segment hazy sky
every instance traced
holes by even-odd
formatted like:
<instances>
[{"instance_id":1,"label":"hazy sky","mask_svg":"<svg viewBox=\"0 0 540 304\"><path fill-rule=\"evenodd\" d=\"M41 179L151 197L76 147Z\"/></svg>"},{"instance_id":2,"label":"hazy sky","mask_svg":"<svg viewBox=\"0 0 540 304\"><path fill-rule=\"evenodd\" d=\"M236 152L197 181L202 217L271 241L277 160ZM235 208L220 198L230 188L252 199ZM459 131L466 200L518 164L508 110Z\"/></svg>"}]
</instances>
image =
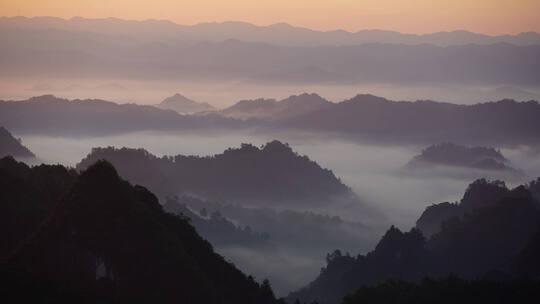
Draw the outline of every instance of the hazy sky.
<instances>
[{"instance_id":1,"label":"hazy sky","mask_svg":"<svg viewBox=\"0 0 540 304\"><path fill-rule=\"evenodd\" d=\"M50 0L0 0L0 14L4 16L54 16L68 18L75 16L94 18L115 17L125 19L167 19L180 24L194 24L204 22L243 21L261 25L283 22L319 30L343 29L353 31L364 29L383 29L417 33L424 33L462 29L489 34L504 34L531 31L540 32L540 0L255 0L188 0Z\"/></svg>"}]
</instances>

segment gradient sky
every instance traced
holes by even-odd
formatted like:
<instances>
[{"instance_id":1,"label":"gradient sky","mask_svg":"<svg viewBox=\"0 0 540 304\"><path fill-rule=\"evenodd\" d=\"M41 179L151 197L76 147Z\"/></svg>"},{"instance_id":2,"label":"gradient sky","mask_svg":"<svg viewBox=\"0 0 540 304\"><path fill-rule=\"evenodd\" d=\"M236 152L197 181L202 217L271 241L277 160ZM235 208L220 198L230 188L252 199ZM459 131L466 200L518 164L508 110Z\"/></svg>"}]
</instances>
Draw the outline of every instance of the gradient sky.
<instances>
[{"instance_id":1,"label":"gradient sky","mask_svg":"<svg viewBox=\"0 0 540 304\"><path fill-rule=\"evenodd\" d=\"M165 19L182 24L194 24L204 22L243 21L261 25L267 25L279 22L321 30L344 29L350 31L366 29L383 29L414 33L425 33L463 29L486 34L505 34L532 31L540 32L540 0L335 0L331 1L317 0L196 0L190 1L174 0L26 0L0 0L0 16L53 16L67 18L78 16L93 18L115 17L125 19L143 20L148 19Z\"/></svg>"}]
</instances>

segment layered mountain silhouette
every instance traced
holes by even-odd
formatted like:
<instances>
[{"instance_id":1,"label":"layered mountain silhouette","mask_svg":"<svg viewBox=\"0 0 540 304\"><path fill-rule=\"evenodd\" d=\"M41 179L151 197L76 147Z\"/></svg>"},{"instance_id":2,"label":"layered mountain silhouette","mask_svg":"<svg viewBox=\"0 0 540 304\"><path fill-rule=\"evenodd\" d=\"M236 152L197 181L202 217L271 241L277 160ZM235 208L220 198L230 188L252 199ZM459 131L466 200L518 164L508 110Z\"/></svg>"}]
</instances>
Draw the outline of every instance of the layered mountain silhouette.
<instances>
[{"instance_id":1,"label":"layered mountain silhouette","mask_svg":"<svg viewBox=\"0 0 540 304\"><path fill-rule=\"evenodd\" d=\"M232 35L225 35L216 39L206 39L200 33L188 38L177 37L176 30L164 33L159 30L146 29L143 23L131 27L129 21L108 20L90 20L92 27L42 25L44 26L12 26L7 18L0 24L0 37L3 41L0 74L5 76L61 78L110 78L177 81L186 80L202 82L232 80L248 83L259 82L267 84L338 84L379 83L425 85L444 84L536 87L540 80L537 72L540 64L537 60L540 49L540 44L519 46L500 41L488 44L468 43L445 46L415 43L408 45L388 39L373 39L368 43L341 43L318 46L286 46L273 43L270 35L258 35L255 41ZM117 22L128 26L115 33L114 28ZM535 36L539 34L530 33L521 37ZM161 26L167 22L152 22ZM289 41L297 41L288 36Z\"/></svg>"},{"instance_id":2,"label":"layered mountain silhouette","mask_svg":"<svg viewBox=\"0 0 540 304\"><path fill-rule=\"evenodd\" d=\"M325 109L331 105L331 102L314 93L310 94L305 93L300 95L293 95L285 99L278 101L270 99L242 100L232 106L220 111L220 114L227 117L242 119L246 119L255 118L267 120L278 120L290 118L309 113L313 111Z\"/></svg>"},{"instance_id":3,"label":"layered mountain silhouette","mask_svg":"<svg viewBox=\"0 0 540 304\"><path fill-rule=\"evenodd\" d=\"M531 255L538 247L537 235L540 230L540 203L534 197L528 187L520 186L509 191L501 182L489 183L483 179L470 185L461 203L452 207L445 206L437 213L445 213L451 217L443 222L438 231L426 239L420 229L414 228L407 232L403 232L392 226L381 239L374 250L365 255L352 256L336 251L327 257L328 265L315 280L306 287L289 295L289 299L293 302L297 298L306 303L316 299L321 303L340 303L344 296L365 285L374 285L391 279L412 282L419 282L426 277L443 278L451 274L463 279L471 279L485 277L493 279L529 275L534 278L538 271L538 263L532 262ZM536 268L528 273L522 271L528 262ZM461 215L452 208L467 210ZM425 225L418 225L421 229L425 229Z\"/></svg>"},{"instance_id":4,"label":"layered mountain silhouette","mask_svg":"<svg viewBox=\"0 0 540 304\"><path fill-rule=\"evenodd\" d=\"M324 109L301 115L280 123L283 126L315 131L325 131L367 140L400 143L423 142L427 140L442 142L499 144L538 143L539 139L537 132L540 127L540 105L537 101L519 102L512 100L506 100L468 105L461 105L429 101L402 102L391 101L384 98L364 94L332 105Z\"/></svg>"},{"instance_id":5,"label":"layered mountain silhouette","mask_svg":"<svg viewBox=\"0 0 540 304\"><path fill-rule=\"evenodd\" d=\"M240 148L229 148L221 154L207 157L177 155L171 156L157 157L142 149L116 148L96 148L76 166L78 170L83 170L98 160L105 159L115 165L120 175L132 182L145 185L153 191L161 195L190 194L212 200L250 204L293 205L307 204L313 206L321 204L325 205L335 200L355 198L353 192L338 179L330 170L322 168L308 157L298 155L286 144L276 141L272 141L259 148L250 144L242 144Z\"/></svg>"},{"instance_id":6,"label":"layered mountain silhouette","mask_svg":"<svg viewBox=\"0 0 540 304\"><path fill-rule=\"evenodd\" d=\"M36 134L69 135L99 135L146 130L175 130L214 127L232 127L239 123L226 118L208 116L204 117L196 117L178 114L174 111L161 109L152 106L132 104L119 104L108 101L94 99L78 100L70 100L56 97L52 95L44 95L20 101L0 101L0 119L7 128L14 130Z\"/></svg>"},{"instance_id":7,"label":"layered mountain silhouette","mask_svg":"<svg viewBox=\"0 0 540 304\"><path fill-rule=\"evenodd\" d=\"M315 94L302 94L279 101L269 100L242 101L233 106L215 114L201 115L181 115L173 111L135 104L121 104L100 100L67 100L48 95L36 97L21 101L0 101L0 119L6 128L19 132L55 135L101 135L146 130L185 130L237 128L247 129L260 126L265 129L296 130L330 133L343 137L383 143L415 143L452 142L457 144L508 145L536 145L540 140L536 133L540 126L540 106L537 101L518 102L513 100L506 100L468 105L462 105L430 101L400 102L365 94L337 103L329 102ZM236 119L225 116L247 118L251 119Z\"/></svg>"},{"instance_id":8,"label":"layered mountain silhouette","mask_svg":"<svg viewBox=\"0 0 540 304\"><path fill-rule=\"evenodd\" d=\"M2 157L10 155L14 157L21 158L32 158L36 156L32 153L27 147L25 147L22 143L20 139L16 139L5 127L0 126L0 157Z\"/></svg>"},{"instance_id":9,"label":"layered mountain silhouette","mask_svg":"<svg viewBox=\"0 0 540 304\"><path fill-rule=\"evenodd\" d=\"M417 35L381 30L363 30L356 32L350 32L342 30L326 31L317 31L306 28L292 26L285 23L278 23L267 26L257 26L249 23L241 22L202 23L191 26L177 24L163 20L151 20L141 21L123 20L115 18L97 19L91 19L76 17L69 19L64 19L52 17L36 17L32 18L20 17L1 17L0 26L8 28L13 27L28 29L45 29L63 30L73 32L87 32L105 35L119 35L123 36L136 35L144 41L153 40L163 41L169 39L192 41L202 40L209 41L221 41L229 39L257 42L264 42L281 45L297 46L350 45L368 43L423 44L431 44L444 46L448 45L469 44L490 44L503 42L519 45L531 45L540 44L540 34L532 32L521 33L516 35L506 35L492 36L462 31L456 31Z\"/></svg>"},{"instance_id":10,"label":"layered mountain silhouette","mask_svg":"<svg viewBox=\"0 0 540 304\"><path fill-rule=\"evenodd\" d=\"M169 97L168 97L161 102L161 103L156 106L163 109L168 109L173 110L181 114L192 114L202 112L214 111L216 109L208 103L197 102L190 99L178 93L174 95Z\"/></svg>"},{"instance_id":11,"label":"layered mountain silhouette","mask_svg":"<svg viewBox=\"0 0 540 304\"><path fill-rule=\"evenodd\" d=\"M14 213L21 222L8 221L5 228L20 237L18 246L2 238L2 247L14 249L1 268L2 285L9 289L9 295L16 295L21 301L43 299L58 303L77 302L138 302L157 301L165 303L277 303L267 280L261 285L245 275L213 251L211 245L199 236L185 218L171 215L164 212L153 194L141 186L133 186L120 178L111 164L101 160L79 175L60 166L44 166L31 168L8 157L0 160L2 195L7 196L2 200L1 209ZM31 221L35 227L35 232L19 229L26 223L29 229ZM10 187L24 188L29 191L10 191ZM36 184L37 188L28 186L28 182ZM54 208L49 202L55 201ZM13 204L18 211L13 211Z\"/></svg>"}]
</instances>

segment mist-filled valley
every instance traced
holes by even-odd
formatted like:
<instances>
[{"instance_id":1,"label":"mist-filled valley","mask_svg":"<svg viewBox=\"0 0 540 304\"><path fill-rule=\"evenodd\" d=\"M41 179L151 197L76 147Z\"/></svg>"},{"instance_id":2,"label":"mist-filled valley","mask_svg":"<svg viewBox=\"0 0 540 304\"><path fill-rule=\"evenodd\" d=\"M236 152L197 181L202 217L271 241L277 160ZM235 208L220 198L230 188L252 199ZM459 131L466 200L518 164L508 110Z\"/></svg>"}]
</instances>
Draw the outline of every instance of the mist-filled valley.
<instances>
[{"instance_id":1,"label":"mist-filled valley","mask_svg":"<svg viewBox=\"0 0 540 304\"><path fill-rule=\"evenodd\" d=\"M231 21L186 25L167 20L109 18L0 16L0 265L0 284L19 302L76 303L237 303L280 304L437 303L526 303L539 297L540 265L540 34L534 31L486 33L452 29L414 33L361 28L356 31L313 29L279 22L268 25Z\"/></svg>"},{"instance_id":2,"label":"mist-filled valley","mask_svg":"<svg viewBox=\"0 0 540 304\"><path fill-rule=\"evenodd\" d=\"M496 171L465 169L466 175L455 175L456 168L431 168L419 174L405 175L403 170L407 163L425 147L417 145L377 145L345 140L325 135L304 133L234 132L210 130L197 133L147 131L100 137L67 137L24 134L22 143L32 151L40 151L37 160L29 161L36 164L40 163L61 164L74 167L96 147L115 147L142 148L157 156L192 155L209 156L221 153L229 148L238 148L243 143L250 143L258 147L276 139L289 144L296 153L307 156L324 168L331 169L339 179L359 196L358 204L367 206L344 206L336 209L336 202L306 206L295 206L274 208L261 206L243 209L238 201L230 200L226 203L189 200L184 203L181 191L167 194L180 196L180 201L196 214L205 208L207 213L218 212L235 226L242 228L249 226L254 233L265 234L268 239L214 243L218 251L242 269L258 278L270 278L277 295L284 295L307 284L318 273L327 253L338 248L345 252L364 253L374 246L379 238L391 224L405 230L415 226L415 222L426 207L434 203L458 201L469 183L478 178L502 179L514 186L531 180L540 174L540 163L537 152L520 148L502 149L503 153L514 166L525 170L521 176ZM163 193L160 200L163 204L167 199Z\"/></svg>"}]
</instances>

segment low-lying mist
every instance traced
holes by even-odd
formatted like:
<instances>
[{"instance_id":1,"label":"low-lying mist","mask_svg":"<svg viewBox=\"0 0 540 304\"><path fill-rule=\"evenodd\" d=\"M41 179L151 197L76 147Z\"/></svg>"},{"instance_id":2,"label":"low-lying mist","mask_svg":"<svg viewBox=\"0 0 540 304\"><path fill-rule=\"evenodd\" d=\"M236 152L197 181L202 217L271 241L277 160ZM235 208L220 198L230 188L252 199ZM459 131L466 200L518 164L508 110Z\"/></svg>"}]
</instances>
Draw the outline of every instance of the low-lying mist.
<instances>
[{"instance_id":1,"label":"low-lying mist","mask_svg":"<svg viewBox=\"0 0 540 304\"><path fill-rule=\"evenodd\" d=\"M346 83L342 84L324 83L259 84L255 83L247 83L241 79L217 81L171 80L156 81L110 78L71 78L67 79L55 78L26 77L22 78L10 77L0 77L0 99L7 100L20 100L40 95L53 94L63 98L74 99L97 98L122 103L155 104L176 93L180 93L196 101L209 103L218 108L228 107L242 99L272 98L279 100L304 92L314 92L331 101L338 102L351 98L360 93L368 93L394 100L431 100L463 104L470 104L498 100L508 98L519 100L540 100L540 87L512 85L504 85L466 86L462 84L441 83L411 84L402 85L393 83Z\"/></svg>"},{"instance_id":2,"label":"low-lying mist","mask_svg":"<svg viewBox=\"0 0 540 304\"><path fill-rule=\"evenodd\" d=\"M270 133L238 132L233 134L222 131L208 132L198 134L190 133L141 132L102 137L90 137L74 138L41 136L22 134L23 143L39 157L37 162L56 163L74 166L95 147L113 146L120 147L143 148L157 156L182 154L206 156L220 153L230 147L238 147L242 143L250 143L259 146L274 139L289 143L292 149L302 155L306 155L324 168L332 170L336 176L355 191L364 203L378 211L383 216L375 216L369 221L359 208L340 209L332 205L311 211L324 215L339 216L345 221L367 223L371 236L363 238L363 244L354 244L350 248L367 251L391 224L406 230L411 228L426 206L443 201L458 201L469 183L475 179L472 175L468 180L444 176L438 172L426 173L420 176L409 176L398 173L406 163L424 147L411 145L399 146L368 145L327 136L302 133ZM322 242L311 255L309 250L294 250L294 246L284 245L271 248L249 248L230 246L216 249L246 272L254 274L259 280L267 276L273 284L277 293L282 295L309 282L325 264L323 252L347 248L330 248ZM540 174L540 161L536 150L523 148L509 150L504 148L502 152L516 168L522 169L525 175L520 179L507 183L513 185L531 180ZM483 177L482 172L476 172L478 178ZM350 252L356 254L366 252Z\"/></svg>"}]
</instances>

